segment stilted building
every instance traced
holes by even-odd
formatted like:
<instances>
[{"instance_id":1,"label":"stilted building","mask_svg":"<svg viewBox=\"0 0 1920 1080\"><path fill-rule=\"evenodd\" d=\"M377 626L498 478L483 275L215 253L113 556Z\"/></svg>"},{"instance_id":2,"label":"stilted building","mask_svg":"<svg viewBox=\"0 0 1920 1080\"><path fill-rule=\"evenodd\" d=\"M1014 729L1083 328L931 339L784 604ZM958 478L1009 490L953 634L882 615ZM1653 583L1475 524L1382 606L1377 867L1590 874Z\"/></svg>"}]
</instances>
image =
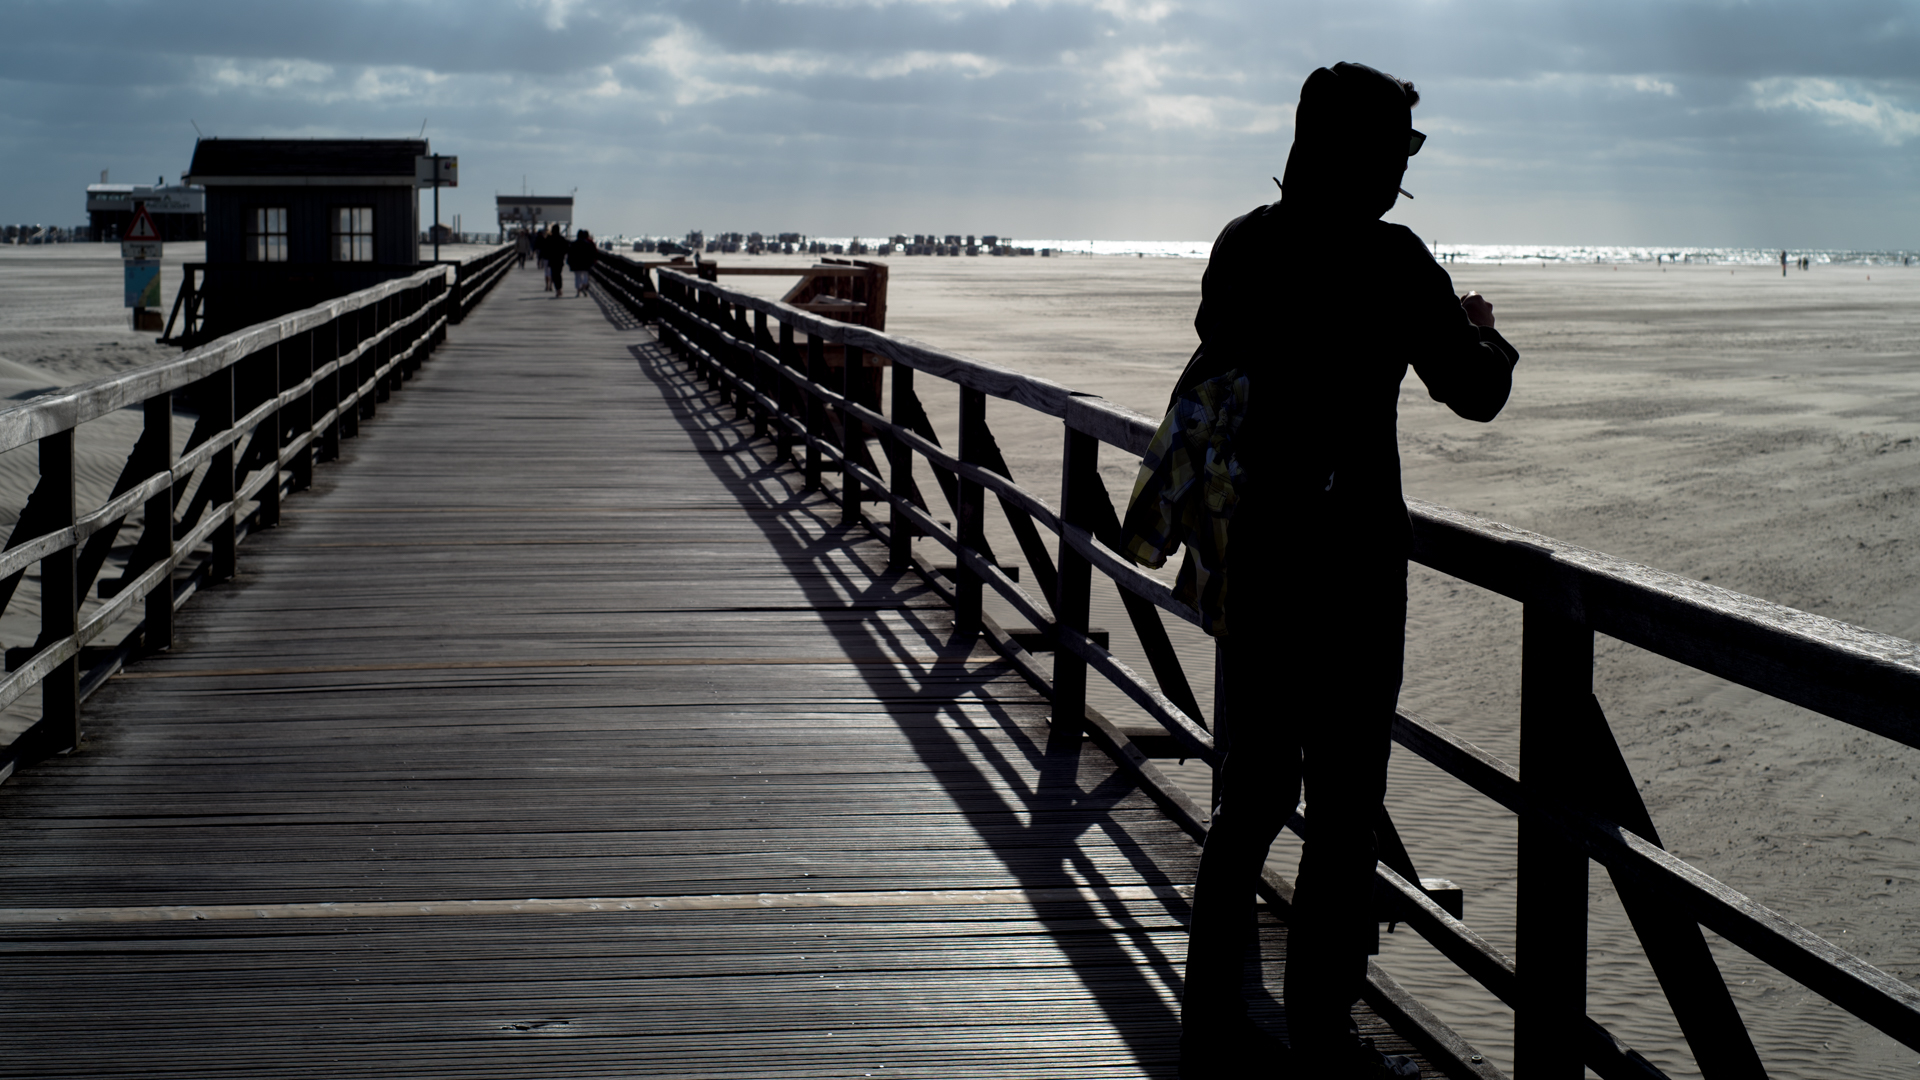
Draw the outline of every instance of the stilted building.
<instances>
[{"instance_id":1,"label":"stilted building","mask_svg":"<svg viewBox=\"0 0 1920 1080\"><path fill-rule=\"evenodd\" d=\"M198 141L187 181L206 189L206 260L199 290L203 319L195 338L204 340L419 270L419 160L430 152L425 139L207 139Z\"/></svg>"},{"instance_id":2,"label":"stilted building","mask_svg":"<svg viewBox=\"0 0 1920 1080\"><path fill-rule=\"evenodd\" d=\"M503 236L520 231L538 231L557 223L565 230L572 224L573 196L497 195L496 199L499 230Z\"/></svg>"},{"instance_id":3,"label":"stilted building","mask_svg":"<svg viewBox=\"0 0 1920 1080\"><path fill-rule=\"evenodd\" d=\"M103 183L87 185L86 200L90 237L97 241L115 241L123 238L132 221L136 204L144 204L165 242L189 242L203 240L205 224L205 192L201 187L186 185Z\"/></svg>"}]
</instances>

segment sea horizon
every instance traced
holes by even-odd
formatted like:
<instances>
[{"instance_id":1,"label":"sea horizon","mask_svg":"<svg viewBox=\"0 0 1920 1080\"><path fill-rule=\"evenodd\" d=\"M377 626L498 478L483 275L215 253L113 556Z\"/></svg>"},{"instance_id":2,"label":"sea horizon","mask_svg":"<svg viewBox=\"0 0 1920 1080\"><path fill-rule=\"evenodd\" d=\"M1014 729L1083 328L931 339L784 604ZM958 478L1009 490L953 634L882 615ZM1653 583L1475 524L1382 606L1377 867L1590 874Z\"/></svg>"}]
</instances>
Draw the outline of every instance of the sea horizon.
<instances>
[{"instance_id":1,"label":"sea horizon","mask_svg":"<svg viewBox=\"0 0 1920 1080\"><path fill-rule=\"evenodd\" d=\"M1437 257L1457 264L1550 263L1649 263L1777 265L1784 249L1790 261L1806 256L1815 265L1920 265L1920 249L1789 248L1733 246L1571 244L1477 244L1428 241ZM1211 253L1212 240L1114 240L998 237L1003 243L1064 256L1129 256L1157 258L1208 259ZM806 242L847 247L857 242L873 248L888 241L887 235L806 235ZM607 239L618 245L644 240L681 242L685 235L620 234ZM707 233L709 240L723 234Z\"/></svg>"}]
</instances>

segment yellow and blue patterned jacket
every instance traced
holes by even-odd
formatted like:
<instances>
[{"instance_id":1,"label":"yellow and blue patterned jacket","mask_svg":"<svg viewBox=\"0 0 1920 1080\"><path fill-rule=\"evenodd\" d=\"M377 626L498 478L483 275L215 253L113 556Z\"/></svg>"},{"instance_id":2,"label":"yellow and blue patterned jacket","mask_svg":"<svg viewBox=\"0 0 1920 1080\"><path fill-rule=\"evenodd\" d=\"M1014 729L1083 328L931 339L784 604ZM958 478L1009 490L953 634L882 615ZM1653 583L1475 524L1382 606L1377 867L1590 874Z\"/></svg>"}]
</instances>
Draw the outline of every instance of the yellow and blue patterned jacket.
<instances>
[{"instance_id":1,"label":"yellow and blue patterned jacket","mask_svg":"<svg viewBox=\"0 0 1920 1080\"><path fill-rule=\"evenodd\" d=\"M1144 455L1122 528L1122 551L1131 559L1150 568L1162 567L1172 552L1183 545L1188 549L1175 583L1175 596L1199 610L1204 630L1216 637L1227 635L1228 532L1245 484L1242 457L1234 452L1235 439L1247 414L1250 386L1248 377L1237 368L1177 395Z\"/></svg>"}]
</instances>

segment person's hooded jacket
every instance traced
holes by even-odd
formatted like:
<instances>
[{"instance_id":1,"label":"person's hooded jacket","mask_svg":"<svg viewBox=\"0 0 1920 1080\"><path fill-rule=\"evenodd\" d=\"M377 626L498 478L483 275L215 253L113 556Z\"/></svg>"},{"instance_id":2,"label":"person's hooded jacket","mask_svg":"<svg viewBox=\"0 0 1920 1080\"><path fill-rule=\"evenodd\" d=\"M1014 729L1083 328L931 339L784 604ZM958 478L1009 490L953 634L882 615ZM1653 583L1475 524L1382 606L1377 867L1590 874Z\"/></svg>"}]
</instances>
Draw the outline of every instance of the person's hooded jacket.
<instances>
[{"instance_id":1,"label":"person's hooded jacket","mask_svg":"<svg viewBox=\"0 0 1920 1080\"><path fill-rule=\"evenodd\" d=\"M1394 204L1407 168L1412 106L1419 98L1410 86L1364 65L1344 63L1314 71L1303 88L1280 200L1229 222L1213 246L1195 322L1201 341L1174 394L1236 368L1251 379L1250 402L1240 442L1248 479L1244 512L1257 515L1266 553L1318 559L1404 559L1411 537L1400 485L1396 424L1401 383L1410 364L1434 397L1468 420L1489 421L1504 407L1518 354L1497 332L1469 322L1446 272L1410 229L1379 220Z\"/></svg>"},{"instance_id":2,"label":"person's hooded jacket","mask_svg":"<svg viewBox=\"0 0 1920 1080\"><path fill-rule=\"evenodd\" d=\"M566 248L566 258L569 269L578 272L585 272L591 269L600 253L590 235L582 230Z\"/></svg>"}]
</instances>

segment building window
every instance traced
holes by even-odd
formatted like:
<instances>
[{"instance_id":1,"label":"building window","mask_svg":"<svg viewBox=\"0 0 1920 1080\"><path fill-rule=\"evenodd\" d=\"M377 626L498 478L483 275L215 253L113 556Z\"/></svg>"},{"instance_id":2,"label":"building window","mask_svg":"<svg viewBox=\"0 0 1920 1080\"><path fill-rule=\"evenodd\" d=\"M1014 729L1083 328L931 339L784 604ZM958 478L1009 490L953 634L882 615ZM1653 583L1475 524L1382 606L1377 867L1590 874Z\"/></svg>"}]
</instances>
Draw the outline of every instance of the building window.
<instances>
[{"instance_id":1,"label":"building window","mask_svg":"<svg viewBox=\"0 0 1920 1080\"><path fill-rule=\"evenodd\" d=\"M287 220L287 209L283 207L257 207L252 211L247 232L247 257L249 261L280 262L288 259Z\"/></svg>"},{"instance_id":2,"label":"building window","mask_svg":"<svg viewBox=\"0 0 1920 1080\"><path fill-rule=\"evenodd\" d=\"M374 239L373 234L373 207L337 207L333 209L331 235L333 261L373 262Z\"/></svg>"}]
</instances>

